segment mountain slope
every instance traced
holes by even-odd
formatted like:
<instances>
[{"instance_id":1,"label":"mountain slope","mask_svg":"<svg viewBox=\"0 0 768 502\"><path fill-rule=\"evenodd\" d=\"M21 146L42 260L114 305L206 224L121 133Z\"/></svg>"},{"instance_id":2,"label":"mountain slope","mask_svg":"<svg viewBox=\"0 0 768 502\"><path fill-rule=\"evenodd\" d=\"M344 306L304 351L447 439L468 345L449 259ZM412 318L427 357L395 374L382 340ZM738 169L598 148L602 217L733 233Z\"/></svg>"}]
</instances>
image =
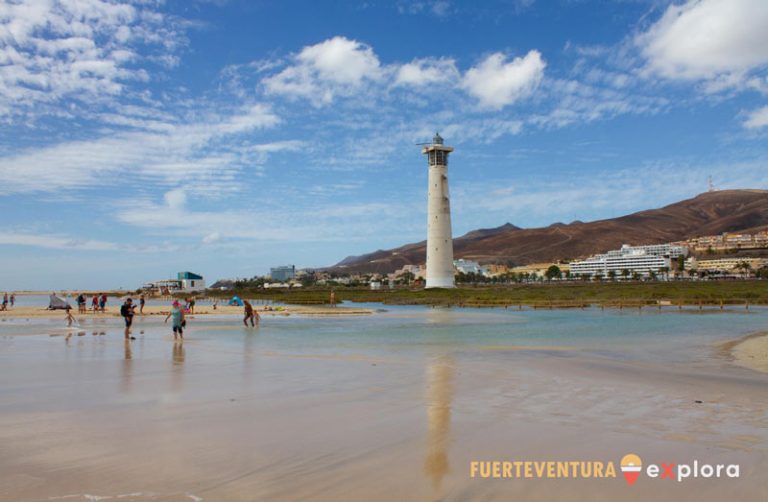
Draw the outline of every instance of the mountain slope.
<instances>
[{"instance_id":1,"label":"mountain slope","mask_svg":"<svg viewBox=\"0 0 768 502\"><path fill-rule=\"evenodd\" d=\"M544 228L522 229L508 223L497 228L476 230L454 239L454 257L477 260L483 263L508 263L521 264L577 258L616 249L623 244L649 244L670 242L703 235L711 235L734 231L754 232L768 227L768 190L723 190L704 193L693 198L660 208L643 211L621 217L590 222L557 223ZM389 273L407 264L421 264L425 262L425 240L390 250L381 250L365 255L348 257L331 268L350 272L368 272Z\"/></svg>"}]
</instances>

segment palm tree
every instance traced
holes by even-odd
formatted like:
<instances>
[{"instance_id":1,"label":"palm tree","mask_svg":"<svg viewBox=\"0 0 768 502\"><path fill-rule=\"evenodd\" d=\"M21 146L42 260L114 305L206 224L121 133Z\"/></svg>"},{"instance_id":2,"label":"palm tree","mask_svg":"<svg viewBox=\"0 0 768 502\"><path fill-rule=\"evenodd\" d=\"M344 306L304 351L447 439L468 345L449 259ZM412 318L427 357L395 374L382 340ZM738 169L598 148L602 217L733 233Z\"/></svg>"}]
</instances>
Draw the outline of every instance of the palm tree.
<instances>
[{"instance_id":1,"label":"palm tree","mask_svg":"<svg viewBox=\"0 0 768 502\"><path fill-rule=\"evenodd\" d=\"M751 263L744 261L743 263L742 261L742 269L746 278L750 277L749 276L752 271Z\"/></svg>"}]
</instances>

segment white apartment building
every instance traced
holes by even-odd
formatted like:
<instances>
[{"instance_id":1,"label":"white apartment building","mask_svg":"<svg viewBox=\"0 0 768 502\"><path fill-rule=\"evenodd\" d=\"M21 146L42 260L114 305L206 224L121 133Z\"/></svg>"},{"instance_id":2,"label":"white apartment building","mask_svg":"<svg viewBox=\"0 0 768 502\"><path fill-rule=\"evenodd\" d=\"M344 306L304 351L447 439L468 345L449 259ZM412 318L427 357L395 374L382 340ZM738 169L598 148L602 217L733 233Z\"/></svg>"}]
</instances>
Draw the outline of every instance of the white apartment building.
<instances>
[{"instance_id":1,"label":"white apartment building","mask_svg":"<svg viewBox=\"0 0 768 502\"><path fill-rule=\"evenodd\" d=\"M577 276L586 275L593 276L597 274L606 276L612 271L620 278L625 269L631 274L639 274L646 277L652 272L657 273L661 270L671 270L671 261L679 256L686 256L688 252L687 248L668 244L637 246L624 245L618 250L613 250L601 255L596 255L585 260L570 263L570 273Z\"/></svg>"},{"instance_id":2,"label":"white apartment building","mask_svg":"<svg viewBox=\"0 0 768 502\"><path fill-rule=\"evenodd\" d=\"M456 271L462 273L467 274L472 273L476 274L485 275L486 271L477 261L461 259L453 260L454 267Z\"/></svg>"}]
</instances>

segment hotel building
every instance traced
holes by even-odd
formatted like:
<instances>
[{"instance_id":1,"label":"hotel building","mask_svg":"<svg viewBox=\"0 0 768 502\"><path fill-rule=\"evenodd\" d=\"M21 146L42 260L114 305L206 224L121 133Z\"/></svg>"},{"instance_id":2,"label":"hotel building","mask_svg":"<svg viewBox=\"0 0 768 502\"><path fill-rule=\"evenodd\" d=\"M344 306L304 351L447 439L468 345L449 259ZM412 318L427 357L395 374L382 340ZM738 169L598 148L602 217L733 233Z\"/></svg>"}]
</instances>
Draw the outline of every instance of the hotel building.
<instances>
[{"instance_id":1,"label":"hotel building","mask_svg":"<svg viewBox=\"0 0 768 502\"><path fill-rule=\"evenodd\" d=\"M619 250L608 251L604 254L596 255L587 259L570 263L570 273L577 276L586 275L593 276L598 274L606 277L612 270L617 276L621 276L623 271L627 270L631 274L639 274L647 277L651 272L657 273L661 270L671 270L671 260L681 256L687 256L687 248L666 244L658 245L636 246L623 245Z\"/></svg>"}]
</instances>

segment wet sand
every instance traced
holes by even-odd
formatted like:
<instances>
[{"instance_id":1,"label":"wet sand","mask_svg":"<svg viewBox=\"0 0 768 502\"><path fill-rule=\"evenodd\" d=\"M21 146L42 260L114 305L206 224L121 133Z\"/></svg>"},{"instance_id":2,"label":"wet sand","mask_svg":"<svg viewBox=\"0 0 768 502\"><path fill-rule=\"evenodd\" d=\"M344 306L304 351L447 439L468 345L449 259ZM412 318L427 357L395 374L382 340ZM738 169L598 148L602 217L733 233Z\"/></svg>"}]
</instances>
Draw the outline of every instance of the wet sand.
<instances>
[{"instance_id":1,"label":"wet sand","mask_svg":"<svg viewBox=\"0 0 768 502\"><path fill-rule=\"evenodd\" d=\"M767 500L768 490L764 472L768 467L768 376L733 366L714 355L708 361L680 365L607 359L581 353L577 348L530 347L526 350L505 350L480 345L449 349L438 345L409 352L332 348L325 352L286 348L270 341L270 331L240 329L232 344L217 343L192 330L184 344L173 342L166 332L149 327L146 335L127 345L120 338L120 326L115 322L105 324L106 335L65 339L45 336L0 337L0 500L265 500L671 500ZM629 488L622 478L576 480L472 479L469 474L471 460L597 460L618 462L625 453L636 453L649 463L680 462L740 463L740 479L675 481L642 479Z\"/></svg>"}]
</instances>

